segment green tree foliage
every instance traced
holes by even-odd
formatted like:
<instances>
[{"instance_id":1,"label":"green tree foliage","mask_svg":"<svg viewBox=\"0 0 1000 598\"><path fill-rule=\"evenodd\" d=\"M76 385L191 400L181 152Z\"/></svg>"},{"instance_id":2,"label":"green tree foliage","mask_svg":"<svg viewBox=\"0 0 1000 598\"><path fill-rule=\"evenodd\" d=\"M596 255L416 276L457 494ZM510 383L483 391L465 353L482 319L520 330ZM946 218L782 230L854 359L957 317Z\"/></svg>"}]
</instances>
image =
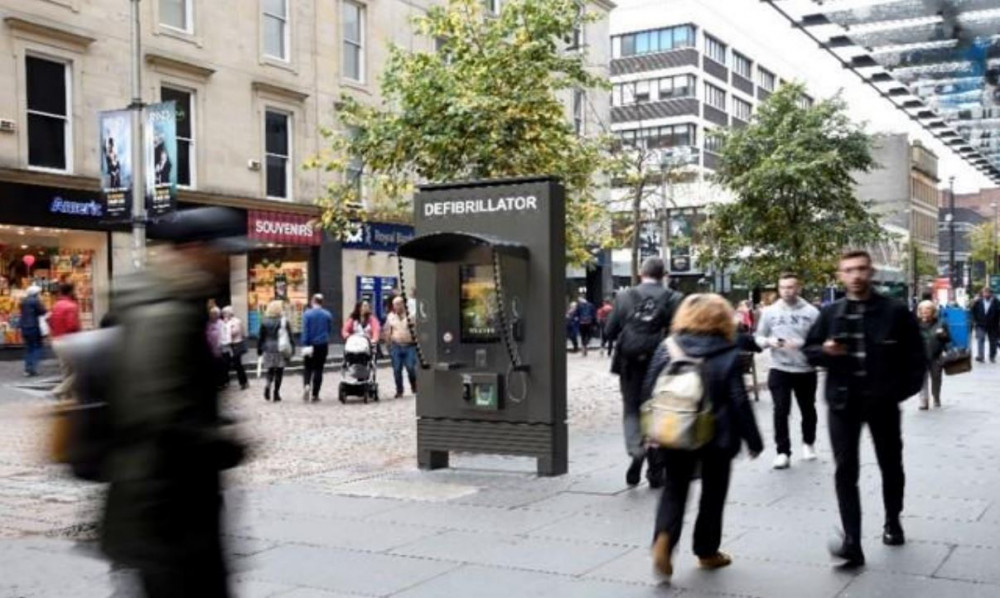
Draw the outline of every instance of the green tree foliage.
<instances>
[{"instance_id":1,"label":"green tree foliage","mask_svg":"<svg viewBox=\"0 0 1000 598\"><path fill-rule=\"evenodd\" d=\"M969 259L971 263L981 263L985 264L987 275L991 274L995 274L995 259L994 255L998 248L996 237L997 230L992 222L987 221L980 224L975 227L969 232L969 236L971 247L970 257Z\"/></svg>"},{"instance_id":2,"label":"green tree foliage","mask_svg":"<svg viewBox=\"0 0 1000 598\"><path fill-rule=\"evenodd\" d=\"M323 208L322 225L338 236L348 232L351 221L370 216L408 215L415 183L538 175L557 175L566 187L568 259L578 264L592 259L587 247L595 244L595 223L605 222L605 207L597 196L597 181L609 166L609 139L578 136L568 119L566 106L560 99L576 90L607 89L607 81L587 71L585 51L566 47L576 28L597 18L583 13L577 0L505 0L501 15L485 15L482 0L450 0L412 21L418 34L439 41L438 52L414 52L391 46L390 57L380 79L382 106L370 106L344 96L337 114L344 129L358 132L349 136L340 131L324 131L330 147L306 165L342 173L352 158L363 163L367 208L362 208L355 186L346 180L329 185L319 202Z\"/></svg>"},{"instance_id":3,"label":"green tree foliage","mask_svg":"<svg viewBox=\"0 0 1000 598\"><path fill-rule=\"evenodd\" d=\"M860 126L848 118L845 104L838 96L809 106L800 101L805 92L801 84L786 84L759 106L747 128L725 131L716 181L735 196L735 202L714 205L704 231L707 242L699 257L703 266L738 268L740 279L752 285L773 284L782 270L796 270L809 285L831 282L838 254L845 246L866 247L887 236L872 213L870 203L856 198L853 173L871 171L875 166L871 153L871 139Z\"/></svg>"}]
</instances>

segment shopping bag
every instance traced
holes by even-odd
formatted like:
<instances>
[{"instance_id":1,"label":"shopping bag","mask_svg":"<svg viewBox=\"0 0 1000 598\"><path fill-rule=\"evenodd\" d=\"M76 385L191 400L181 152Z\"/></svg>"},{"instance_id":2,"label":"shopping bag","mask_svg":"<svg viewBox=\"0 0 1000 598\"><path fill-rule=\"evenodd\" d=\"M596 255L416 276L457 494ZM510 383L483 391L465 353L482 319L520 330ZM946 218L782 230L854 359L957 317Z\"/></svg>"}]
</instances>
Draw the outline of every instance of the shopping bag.
<instances>
[{"instance_id":1,"label":"shopping bag","mask_svg":"<svg viewBox=\"0 0 1000 598\"><path fill-rule=\"evenodd\" d=\"M262 376L263 370L263 356L259 356L257 361L256 374L256 375L259 380Z\"/></svg>"},{"instance_id":2,"label":"shopping bag","mask_svg":"<svg viewBox=\"0 0 1000 598\"><path fill-rule=\"evenodd\" d=\"M942 368L946 375L950 376L970 372L972 369L972 362L971 353L968 349L956 348L952 348L943 354L941 358Z\"/></svg>"}]
</instances>

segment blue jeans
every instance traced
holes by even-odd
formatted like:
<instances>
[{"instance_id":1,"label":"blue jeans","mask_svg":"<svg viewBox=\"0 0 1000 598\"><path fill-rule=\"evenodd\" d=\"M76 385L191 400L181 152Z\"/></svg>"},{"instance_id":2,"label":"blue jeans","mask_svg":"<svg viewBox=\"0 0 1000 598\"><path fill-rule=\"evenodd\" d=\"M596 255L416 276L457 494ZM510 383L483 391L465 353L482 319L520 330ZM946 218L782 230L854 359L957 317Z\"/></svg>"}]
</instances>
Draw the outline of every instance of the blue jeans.
<instances>
[{"instance_id":1,"label":"blue jeans","mask_svg":"<svg viewBox=\"0 0 1000 598\"><path fill-rule=\"evenodd\" d=\"M403 369L406 369L408 376L411 390L416 394L416 349L415 345L406 345L392 344L390 347L390 355L393 371L395 386L397 395L403 395Z\"/></svg>"},{"instance_id":2,"label":"blue jeans","mask_svg":"<svg viewBox=\"0 0 1000 598\"><path fill-rule=\"evenodd\" d=\"M998 337L997 332L989 331L984 327L976 326L977 348L977 359L984 360L984 346L987 340L989 341L989 357L991 361L995 360L997 351Z\"/></svg>"},{"instance_id":3,"label":"blue jeans","mask_svg":"<svg viewBox=\"0 0 1000 598\"><path fill-rule=\"evenodd\" d=\"M43 349L42 338L40 329L23 329L22 335L25 345L25 372L31 375L36 375L38 372L38 365L41 359Z\"/></svg>"}]
</instances>

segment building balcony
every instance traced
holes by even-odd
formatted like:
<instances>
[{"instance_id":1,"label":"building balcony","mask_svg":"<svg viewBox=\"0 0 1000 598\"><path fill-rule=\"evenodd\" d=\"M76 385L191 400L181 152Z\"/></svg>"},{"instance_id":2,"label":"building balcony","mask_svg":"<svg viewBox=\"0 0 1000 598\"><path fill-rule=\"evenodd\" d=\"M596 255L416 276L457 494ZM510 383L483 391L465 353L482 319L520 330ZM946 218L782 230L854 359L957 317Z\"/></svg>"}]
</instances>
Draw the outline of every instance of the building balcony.
<instances>
[{"instance_id":1,"label":"building balcony","mask_svg":"<svg viewBox=\"0 0 1000 598\"><path fill-rule=\"evenodd\" d=\"M698 117L699 113L698 100L694 98L679 98L660 101L639 103L622 106L612 107L612 123L619 123L643 121L689 115Z\"/></svg>"}]
</instances>

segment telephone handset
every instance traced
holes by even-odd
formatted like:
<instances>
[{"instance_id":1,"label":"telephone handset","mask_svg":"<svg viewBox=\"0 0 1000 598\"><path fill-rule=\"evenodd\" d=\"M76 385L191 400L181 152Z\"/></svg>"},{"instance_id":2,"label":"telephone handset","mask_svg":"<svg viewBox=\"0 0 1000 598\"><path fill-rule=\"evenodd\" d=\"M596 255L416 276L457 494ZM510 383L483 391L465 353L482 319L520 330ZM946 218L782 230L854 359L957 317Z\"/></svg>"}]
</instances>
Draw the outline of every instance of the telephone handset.
<instances>
[{"instance_id":1,"label":"telephone handset","mask_svg":"<svg viewBox=\"0 0 1000 598\"><path fill-rule=\"evenodd\" d=\"M516 297L511 303L511 310L514 317L513 322L508 322L506 312L504 308L502 267L501 262L501 257L495 246L492 252L495 289L495 296L497 312L500 319L501 338L509 356L510 364L506 376L506 389L507 398L513 403L519 403L525 399L528 393L527 382L527 376L530 369L528 365L521 362L518 345L514 342L517 335L515 329L520 323L521 319L515 311ZM517 397L513 396L511 392L511 380L515 372L521 373L523 394Z\"/></svg>"}]
</instances>

